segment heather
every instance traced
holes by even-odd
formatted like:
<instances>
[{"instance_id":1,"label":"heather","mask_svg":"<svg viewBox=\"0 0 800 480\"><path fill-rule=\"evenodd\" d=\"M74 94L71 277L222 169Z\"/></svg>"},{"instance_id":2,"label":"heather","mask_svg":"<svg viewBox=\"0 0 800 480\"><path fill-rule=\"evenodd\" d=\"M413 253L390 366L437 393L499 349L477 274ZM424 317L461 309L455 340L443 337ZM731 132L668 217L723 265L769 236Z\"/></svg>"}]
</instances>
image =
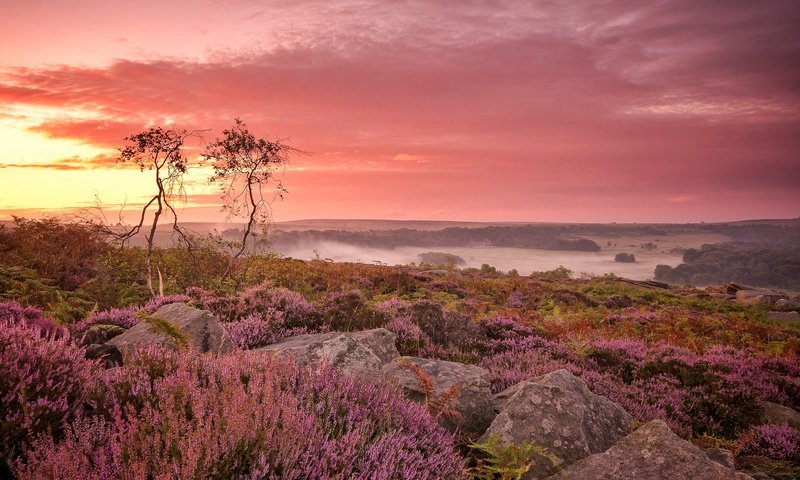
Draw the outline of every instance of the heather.
<instances>
[{"instance_id":1,"label":"heather","mask_svg":"<svg viewBox=\"0 0 800 480\"><path fill-rule=\"evenodd\" d=\"M94 398L97 408L60 425L67 431L59 435L30 436L31 447L15 464L19 478L359 478L450 478L459 476L464 464L450 435L439 427L423 407L406 400L398 390L343 375L324 365L314 369L302 369L264 354L235 354L221 358L195 357L158 349L140 350L123 368L108 370L95 378L101 385Z\"/></svg>"},{"instance_id":2,"label":"heather","mask_svg":"<svg viewBox=\"0 0 800 480\"><path fill-rule=\"evenodd\" d=\"M490 371L492 392L561 368L579 376L593 392L621 404L639 423L659 418L685 439L714 438L727 445L736 445L737 461L758 458L797 467L798 431L789 425L762 423L763 401L800 409L800 324L768 319L764 306L727 302L690 287L650 289L626 283L613 276L574 278L564 269L527 275L505 274L491 268L458 270L452 266L389 266L294 260L273 255L245 255L233 262L232 273L223 279L228 257L209 248L190 255L180 248L154 248L154 258L162 267L164 295L148 298L141 249L107 246L100 250L67 250L70 256L93 255L69 280L51 278L53 265L64 265L56 244L41 236L12 239L0 252L0 360L2 364L2 438L5 463L12 460L20 478L220 478L454 478L474 463L468 445L475 440L446 433L426 410L379 381L344 377L327 366L307 369L252 351L298 334L365 330L382 326L395 334L399 353L478 365ZM81 340L92 327L128 329L171 302L183 302L212 312L241 352L217 358L148 349L118 367L105 370L85 358ZM0 240L15 236L6 230ZM26 241L41 244L21 248Z\"/></svg>"},{"instance_id":3,"label":"heather","mask_svg":"<svg viewBox=\"0 0 800 480\"><path fill-rule=\"evenodd\" d=\"M73 421L79 418L85 405L90 399L98 373L99 367L84 357L83 349L71 343L69 337L42 329L35 323L29 323L8 315L9 311L14 312L14 305L9 309L4 303L0 305L6 316L0 318L0 421L0 449L3 463L7 462L26 448L32 439L41 434L57 436Z\"/></svg>"}]
</instances>

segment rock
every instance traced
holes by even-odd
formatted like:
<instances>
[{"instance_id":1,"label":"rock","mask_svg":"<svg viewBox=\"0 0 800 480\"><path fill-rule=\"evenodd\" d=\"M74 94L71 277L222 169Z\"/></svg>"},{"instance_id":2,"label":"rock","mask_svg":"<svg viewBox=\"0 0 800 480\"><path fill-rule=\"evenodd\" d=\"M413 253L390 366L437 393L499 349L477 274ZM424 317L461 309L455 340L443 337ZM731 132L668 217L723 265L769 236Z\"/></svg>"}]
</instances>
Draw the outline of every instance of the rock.
<instances>
[{"instance_id":1,"label":"rock","mask_svg":"<svg viewBox=\"0 0 800 480\"><path fill-rule=\"evenodd\" d=\"M524 381L511 386L500 392L492 396L492 405L495 412L498 413L501 411L510 398L525 386L527 382Z\"/></svg>"},{"instance_id":2,"label":"rock","mask_svg":"<svg viewBox=\"0 0 800 480\"><path fill-rule=\"evenodd\" d=\"M662 480L735 480L735 471L712 460L701 449L678 437L661 421L655 420L646 424L623 439L604 452L591 455L569 466L549 479L554 480L579 479L586 480L622 480L637 479Z\"/></svg>"},{"instance_id":3,"label":"rock","mask_svg":"<svg viewBox=\"0 0 800 480\"><path fill-rule=\"evenodd\" d=\"M755 480L754 477L743 471L737 471L735 474L735 479L738 480Z\"/></svg>"},{"instance_id":4,"label":"rock","mask_svg":"<svg viewBox=\"0 0 800 480\"><path fill-rule=\"evenodd\" d=\"M762 423L765 424L787 424L792 427L800 429L800 413L791 408L772 402L763 402Z\"/></svg>"},{"instance_id":5,"label":"rock","mask_svg":"<svg viewBox=\"0 0 800 480\"><path fill-rule=\"evenodd\" d=\"M372 351L381 361L383 365L391 361L399 355L396 345L396 335L390 331L383 328L353 332L349 334L358 342L363 344L372 350Z\"/></svg>"},{"instance_id":6,"label":"rock","mask_svg":"<svg viewBox=\"0 0 800 480\"><path fill-rule=\"evenodd\" d=\"M733 300L736 298L735 295L728 294L724 293L710 293L709 296L714 299L723 300Z\"/></svg>"},{"instance_id":7,"label":"rock","mask_svg":"<svg viewBox=\"0 0 800 480\"><path fill-rule=\"evenodd\" d=\"M735 470L735 463L733 453L729 450L724 449L720 448L704 448L703 450L706 455L713 461L731 470Z\"/></svg>"},{"instance_id":8,"label":"rock","mask_svg":"<svg viewBox=\"0 0 800 480\"><path fill-rule=\"evenodd\" d=\"M606 398L596 395L589 391L584 382L566 370L562 369L513 386L495 396L495 405L500 412L485 433L482 440L493 434L499 434L504 441L518 444L525 441L547 449L549 453L558 457L559 462L555 464L538 454L535 463L523 479L541 478L554 473L561 467L571 464L592 454L603 452L631 431L632 417L620 406Z\"/></svg>"},{"instance_id":9,"label":"rock","mask_svg":"<svg viewBox=\"0 0 800 480\"><path fill-rule=\"evenodd\" d=\"M738 290L736 293L736 298L739 303L751 306L764 306L764 307L773 305L780 300L785 298L785 296L776 292L765 290Z\"/></svg>"},{"instance_id":10,"label":"rock","mask_svg":"<svg viewBox=\"0 0 800 480\"><path fill-rule=\"evenodd\" d=\"M175 350L186 348L194 352L221 354L228 353L234 350L234 345L218 321L211 312L194 308L184 303L172 303L161 307L153 314L122 334L109 340L108 344L113 345L120 349L125 357L138 347L144 345L158 345Z\"/></svg>"},{"instance_id":11,"label":"rock","mask_svg":"<svg viewBox=\"0 0 800 480\"><path fill-rule=\"evenodd\" d=\"M385 376L400 385L409 399L422 403L426 400L419 377L409 368L409 364L416 365L434 381L435 395L441 395L458 383L458 393L447 406L460 414L460 418L444 415L439 418L441 424L450 430L476 436L482 434L491 423L495 416L491 401L490 380L490 371L476 366L440 360L427 359L415 357L398 357L382 368Z\"/></svg>"},{"instance_id":12,"label":"rock","mask_svg":"<svg viewBox=\"0 0 800 480\"><path fill-rule=\"evenodd\" d=\"M783 322L789 322L796 321L800 320L800 313L796 311L770 311L765 314L767 320Z\"/></svg>"},{"instance_id":13,"label":"rock","mask_svg":"<svg viewBox=\"0 0 800 480\"><path fill-rule=\"evenodd\" d=\"M800 300L794 299L779 299L775 304L775 308L782 311L800 311Z\"/></svg>"},{"instance_id":14,"label":"rock","mask_svg":"<svg viewBox=\"0 0 800 480\"><path fill-rule=\"evenodd\" d=\"M125 332L125 329L116 325L97 324L91 327L84 333L79 342L81 346L87 346L95 344L104 344L109 340Z\"/></svg>"},{"instance_id":15,"label":"rock","mask_svg":"<svg viewBox=\"0 0 800 480\"><path fill-rule=\"evenodd\" d=\"M356 374L368 376L376 376L384 365L399 355L395 345L396 337L391 331L381 328L357 332L333 332L321 334L308 334L289 337L277 343L260 348L255 351L265 351L287 356L291 358L300 366L312 365L324 360L329 361L333 367L341 370L347 374Z\"/></svg>"},{"instance_id":16,"label":"rock","mask_svg":"<svg viewBox=\"0 0 800 480\"><path fill-rule=\"evenodd\" d=\"M102 359L104 368L111 368L123 365L123 358L122 353L116 346L107 344L92 344L87 347L85 353L85 358L90 359Z\"/></svg>"}]
</instances>

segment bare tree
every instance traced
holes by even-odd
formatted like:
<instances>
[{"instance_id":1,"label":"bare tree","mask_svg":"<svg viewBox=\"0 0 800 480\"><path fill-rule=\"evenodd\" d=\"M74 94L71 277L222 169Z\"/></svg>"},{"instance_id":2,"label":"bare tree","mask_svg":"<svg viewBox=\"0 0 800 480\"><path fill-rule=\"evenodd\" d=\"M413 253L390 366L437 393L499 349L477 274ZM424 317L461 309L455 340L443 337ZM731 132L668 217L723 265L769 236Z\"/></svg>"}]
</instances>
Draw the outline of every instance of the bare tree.
<instances>
[{"instance_id":1,"label":"bare tree","mask_svg":"<svg viewBox=\"0 0 800 480\"><path fill-rule=\"evenodd\" d=\"M247 128L244 122L237 118L233 127L223 131L222 137L207 145L203 155L205 161L211 162L214 172L210 179L210 183L218 183L222 192L223 205L222 210L228 212L228 217L245 217L247 222L240 241L220 281L224 281L229 277L236 259L246 251L248 238L255 235L255 230L260 223L265 230L271 220L271 203L278 198L282 198L286 191L275 174L278 169L286 165L290 155L300 151L284 144L279 140L274 142L255 137ZM266 185L274 183L274 189L265 190Z\"/></svg>"},{"instance_id":2,"label":"bare tree","mask_svg":"<svg viewBox=\"0 0 800 480\"><path fill-rule=\"evenodd\" d=\"M184 143L191 136L200 137L200 132L175 129L166 130L159 127L154 127L123 139L129 144L120 150L119 162L133 163L139 167L142 172L146 170L153 172L156 192L142 208L138 223L126 230L115 235L123 244L139 233L145 225L148 211L152 209L152 222L147 228L145 235L147 244L146 263L147 286L152 297L156 295L153 286L152 254L157 227L162 214L167 211L171 213L173 229L191 251L191 244L188 237L178 224L178 217L172 202L185 195L183 184L183 177L188 168L188 161L183 152Z\"/></svg>"}]
</instances>

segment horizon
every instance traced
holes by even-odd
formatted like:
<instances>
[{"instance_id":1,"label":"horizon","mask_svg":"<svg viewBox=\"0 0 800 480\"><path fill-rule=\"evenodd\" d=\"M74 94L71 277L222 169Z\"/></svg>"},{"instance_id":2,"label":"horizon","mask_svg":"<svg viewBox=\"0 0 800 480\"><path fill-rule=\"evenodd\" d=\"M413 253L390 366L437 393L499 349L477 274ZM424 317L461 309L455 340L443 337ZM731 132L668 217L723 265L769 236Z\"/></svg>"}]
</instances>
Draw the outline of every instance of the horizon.
<instances>
[{"instance_id":1,"label":"horizon","mask_svg":"<svg viewBox=\"0 0 800 480\"><path fill-rule=\"evenodd\" d=\"M295 155L279 175L289 194L273 206L276 223L314 219L505 223L721 223L759 219L797 219L800 215L800 4L786 0L766 4L669 1L643 6L620 0L597 5L489 0L467 4L420 1L241 2L237 0L179 1L159 6L92 0L73 5L54 1L16 2L6 6L0 25L0 142L0 220L81 211L100 203L110 218L121 211L131 218L152 189L149 175L114 161L124 138L152 126L208 130L203 141L211 141L240 117L259 138L280 139L308 154ZM219 195L206 181L207 165L186 176L186 201L179 210L179 221L221 223ZM200 141L186 149L192 160L203 146Z\"/></svg>"}]
</instances>

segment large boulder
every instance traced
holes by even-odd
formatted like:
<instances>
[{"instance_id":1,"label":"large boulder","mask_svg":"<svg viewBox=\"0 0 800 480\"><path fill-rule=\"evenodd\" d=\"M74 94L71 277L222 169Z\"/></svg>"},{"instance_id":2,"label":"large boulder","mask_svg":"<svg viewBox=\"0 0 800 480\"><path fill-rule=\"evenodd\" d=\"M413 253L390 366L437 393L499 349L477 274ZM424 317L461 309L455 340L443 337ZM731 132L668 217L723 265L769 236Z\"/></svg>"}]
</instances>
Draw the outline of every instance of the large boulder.
<instances>
[{"instance_id":1,"label":"large boulder","mask_svg":"<svg viewBox=\"0 0 800 480\"><path fill-rule=\"evenodd\" d=\"M793 409L773 402L763 402L762 423L767 424L787 424L792 427L800 429L800 413Z\"/></svg>"},{"instance_id":2,"label":"large boulder","mask_svg":"<svg viewBox=\"0 0 800 480\"><path fill-rule=\"evenodd\" d=\"M774 305L777 302L781 300L786 299L785 295L773 291L765 290L740 290L736 292L736 298L738 302L745 305L767 307Z\"/></svg>"},{"instance_id":3,"label":"large boulder","mask_svg":"<svg viewBox=\"0 0 800 480\"><path fill-rule=\"evenodd\" d=\"M569 466L548 480L580 479L585 480L622 480L637 479L660 480L736 480L736 474L734 470L711 460L703 450L677 436L661 421L655 420L646 424L623 439L604 452L591 455Z\"/></svg>"},{"instance_id":4,"label":"large boulder","mask_svg":"<svg viewBox=\"0 0 800 480\"><path fill-rule=\"evenodd\" d=\"M455 415L441 415L438 420L447 429L469 435L477 436L483 433L495 417L491 402L490 379L490 372L477 366L446 361L413 357L398 357L384 367L383 371L386 377L401 386L407 397L420 403L440 399L449 392L458 392L447 403L445 407L459 413ZM423 387L423 382L419 374L429 377L433 384L433 398L428 398L428 394ZM414 373L417 368L419 373Z\"/></svg>"},{"instance_id":5,"label":"large boulder","mask_svg":"<svg viewBox=\"0 0 800 480\"><path fill-rule=\"evenodd\" d=\"M399 355L395 345L396 337L391 331L381 328L357 332L333 332L321 334L308 334L289 337L277 343L260 348L255 350L262 352L271 352L291 358L300 366L312 365L324 361L330 362L331 365L347 374L356 374L366 376L377 376L384 365Z\"/></svg>"},{"instance_id":6,"label":"large boulder","mask_svg":"<svg viewBox=\"0 0 800 480\"><path fill-rule=\"evenodd\" d=\"M525 441L544 448L558 459L556 463L538 454L530 470L522 479L540 478L554 473L560 468L595 453L603 452L631 431L632 418L622 407L608 399L591 393L584 382L565 369L561 369L516 385L497 395L495 405L499 409L499 413L481 439L486 440L490 435L497 434L505 441L519 444Z\"/></svg>"},{"instance_id":7,"label":"large boulder","mask_svg":"<svg viewBox=\"0 0 800 480\"><path fill-rule=\"evenodd\" d=\"M136 325L125 332L109 340L106 344L116 346L122 353L126 357L137 348L144 345L156 345L175 350L187 349L194 352L220 354L228 353L234 350L234 345L218 321L211 312L194 308L184 303L172 303L161 307L154 313L144 318Z\"/></svg>"}]
</instances>

